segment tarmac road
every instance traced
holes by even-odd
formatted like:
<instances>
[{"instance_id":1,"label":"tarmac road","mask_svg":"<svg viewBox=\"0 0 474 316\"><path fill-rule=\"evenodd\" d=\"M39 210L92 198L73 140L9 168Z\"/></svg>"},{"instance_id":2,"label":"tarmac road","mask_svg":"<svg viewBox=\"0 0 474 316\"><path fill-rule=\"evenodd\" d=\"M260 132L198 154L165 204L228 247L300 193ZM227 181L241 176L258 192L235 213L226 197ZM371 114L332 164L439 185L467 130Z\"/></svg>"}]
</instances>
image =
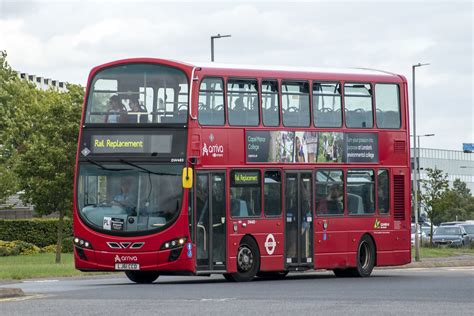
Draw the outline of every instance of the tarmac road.
<instances>
[{"instance_id":1,"label":"tarmac road","mask_svg":"<svg viewBox=\"0 0 474 316\"><path fill-rule=\"evenodd\" d=\"M162 276L154 284L146 285L133 284L121 274L89 278L67 278L51 280L32 280L19 283L0 284L0 288L21 288L27 296L0 300L0 315L7 315L174 315L190 314L233 315L273 315L278 314L313 315L318 314L341 315L379 315L414 315L472 315L474 308L474 267L446 267L442 268L385 269L375 270L370 278L335 278L331 272L318 272L290 274L283 280L265 280L259 279L245 283L227 283L220 274L209 277L180 277Z\"/></svg>"}]
</instances>

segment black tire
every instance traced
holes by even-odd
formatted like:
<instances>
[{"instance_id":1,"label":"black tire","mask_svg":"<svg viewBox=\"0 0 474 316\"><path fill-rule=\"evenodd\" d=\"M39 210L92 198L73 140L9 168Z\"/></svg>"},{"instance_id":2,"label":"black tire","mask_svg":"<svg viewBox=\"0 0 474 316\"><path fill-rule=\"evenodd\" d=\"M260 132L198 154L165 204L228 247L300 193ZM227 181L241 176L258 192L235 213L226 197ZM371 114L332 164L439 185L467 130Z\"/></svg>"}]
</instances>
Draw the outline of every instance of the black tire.
<instances>
[{"instance_id":1,"label":"black tire","mask_svg":"<svg viewBox=\"0 0 474 316\"><path fill-rule=\"evenodd\" d=\"M125 273L128 278L133 282L140 284L150 284L154 282L159 276L159 273L156 271L126 271Z\"/></svg>"},{"instance_id":2,"label":"black tire","mask_svg":"<svg viewBox=\"0 0 474 316\"><path fill-rule=\"evenodd\" d=\"M257 276L261 278L268 279L273 279L275 280L280 279L284 279L289 272L290 271L268 271L262 272L262 271L257 273Z\"/></svg>"},{"instance_id":3,"label":"black tire","mask_svg":"<svg viewBox=\"0 0 474 316\"><path fill-rule=\"evenodd\" d=\"M375 265L375 246L372 240L368 235L364 235L361 239L359 243L356 260L357 265L356 268L351 269L354 277L368 277L370 276Z\"/></svg>"},{"instance_id":4,"label":"black tire","mask_svg":"<svg viewBox=\"0 0 474 316\"><path fill-rule=\"evenodd\" d=\"M234 282L244 282L251 281L256 275L259 270L260 266L260 256L257 244L252 238L248 237L244 237L241 242L237 254L237 273L231 273L230 276Z\"/></svg>"}]
</instances>

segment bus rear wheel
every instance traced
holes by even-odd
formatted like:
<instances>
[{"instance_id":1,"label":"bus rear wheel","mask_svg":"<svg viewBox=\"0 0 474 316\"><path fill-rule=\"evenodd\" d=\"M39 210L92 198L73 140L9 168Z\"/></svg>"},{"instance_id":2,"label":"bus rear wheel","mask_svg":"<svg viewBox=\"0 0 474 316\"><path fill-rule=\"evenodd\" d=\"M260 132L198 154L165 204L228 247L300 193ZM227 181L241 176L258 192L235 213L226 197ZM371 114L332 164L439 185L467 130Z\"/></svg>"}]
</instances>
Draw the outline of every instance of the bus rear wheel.
<instances>
[{"instance_id":1,"label":"bus rear wheel","mask_svg":"<svg viewBox=\"0 0 474 316\"><path fill-rule=\"evenodd\" d=\"M259 270L260 266L260 256L256 242L252 238L248 237L244 237L242 240L237 253L237 272L224 275L227 280L231 280L237 282L244 282L252 280L256 275Z\"/></svg>"},{"instance_id":2,"label":"bus rear wheel","mask_svg":"<svg viewBox=\"0 0 474 316\"><path fill-rule=\"evenodd\" d=\"M357 267L353 268L339 269L334 269L333 271L336 277L369 277L375 265L375 246L372 240L368 235L364 235L361 239L359 243L356 260Z\"/></svg>"},{"instance_id":3,"label":"bus rear wheel","mask_svg":"<svg viewBox=\"0 0 474 316\"><path fill-rule=\"evenodd\" d=\"M159 276L159 273L156 271L126 271L125 273L129 280L136 283L141 284L150 284L154 282Z\"/></svg>"},{"instance_id":4,"label":"bus rear wheel","mask_svg":"<svg viewBox=\"0 0 474 316\"><path fill-rule=\"evenodd\" d=\"M356 268L353 268L353 272L354 276L359 277L369 277L375 265L375 246L372 239L368 235L364 235L361 239L359 243L357 255L357 264Z\"/></svg>"}]
</instances>

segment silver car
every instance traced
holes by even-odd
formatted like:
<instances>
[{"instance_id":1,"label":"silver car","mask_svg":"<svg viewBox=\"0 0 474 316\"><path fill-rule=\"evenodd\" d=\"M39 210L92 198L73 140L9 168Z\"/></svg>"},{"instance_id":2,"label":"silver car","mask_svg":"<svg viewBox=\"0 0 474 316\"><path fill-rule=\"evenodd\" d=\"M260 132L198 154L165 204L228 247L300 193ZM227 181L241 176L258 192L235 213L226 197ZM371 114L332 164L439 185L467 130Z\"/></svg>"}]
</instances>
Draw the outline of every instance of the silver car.
<instances>
[{"instance_id":1,"label":"silver car","mask_svg":"<svg viewBox=\"0 0 474 316\"><path fill-rule=\"evenodd\" d=\"M474 246L474 222L468 222L461 224L458 226L462 226L468 235L471 246Z\"/></svg>"},{"instance_id":2,"label":"silver car","mask_svg":"<svg viewBox=\"0 0 474 316\"><path fill-rule=\"evenodd\" d=\"M463 227L459 225L454 225L450 226L441 226L436 229L433 234L433 245L438 246L463 247L469 245L470 240L468 235Z\"/></svg>"}]
</instances>

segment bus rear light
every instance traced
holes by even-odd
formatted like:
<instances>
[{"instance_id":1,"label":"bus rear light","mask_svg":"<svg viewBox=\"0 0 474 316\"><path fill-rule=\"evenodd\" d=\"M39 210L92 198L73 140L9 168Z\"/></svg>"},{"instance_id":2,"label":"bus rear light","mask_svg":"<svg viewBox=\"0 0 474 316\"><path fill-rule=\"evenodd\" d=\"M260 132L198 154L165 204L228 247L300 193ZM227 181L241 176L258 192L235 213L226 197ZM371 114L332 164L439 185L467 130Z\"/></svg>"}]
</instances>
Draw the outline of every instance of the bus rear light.
<instances>
[{"instance_id":1,"label":"bus rear light","mask_svg":"<svg viewBox=\"0 0 474 316\"><path fill-rule=\"evenodd\" d=\"M160 249L163 250L180 248L183 247L183 246L187 240L187 238L186 237L182 237L180 238L174 239L170 241L163 243Z\"/></svg>"},{"instance_id":2,"label":"bus rear light","mask_svg":"<svg viewBox=\"0 0 474 316\"><path fill-rule=\"evenodd\" d=\"M93 249L91 243L83 239L76 237L73 239L75 247L82 248Z\"/></svg>"}]
</instances>

